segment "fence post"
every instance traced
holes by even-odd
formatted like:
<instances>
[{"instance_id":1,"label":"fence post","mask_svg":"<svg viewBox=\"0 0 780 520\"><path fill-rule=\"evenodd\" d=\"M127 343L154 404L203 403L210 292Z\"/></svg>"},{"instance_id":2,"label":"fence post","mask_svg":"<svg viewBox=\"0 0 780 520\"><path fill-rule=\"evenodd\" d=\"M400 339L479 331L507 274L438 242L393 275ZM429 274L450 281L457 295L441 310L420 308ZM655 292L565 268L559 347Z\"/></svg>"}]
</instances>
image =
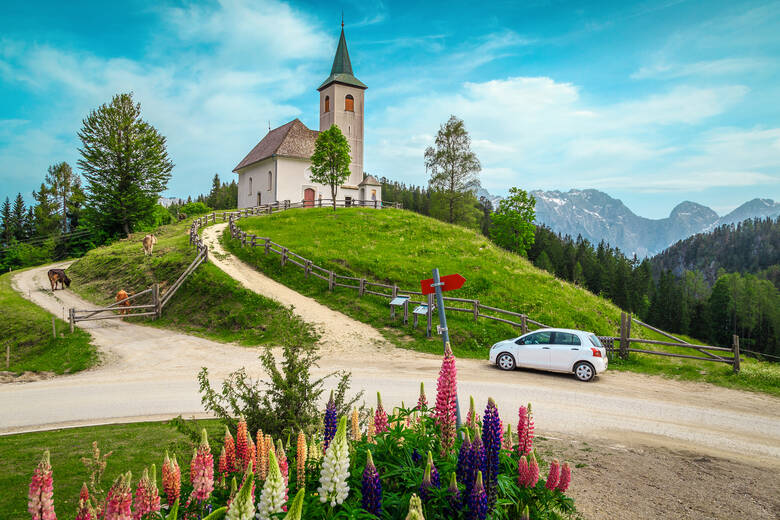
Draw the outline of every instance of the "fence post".
<instances>
[{"instance_id":1,"label":"fence post","mask_svg":"<svg viewBox=\"0 0 780 520\"><path fill-rule=\"evenodd\" d=\"M740 372L740 358L739 335L733 335L733 354L734 358L733 367L733 371L735 374Z\"/></svg>"},{"instance_id":2,"label":"fence post","mask_svg":"<svg viewBox=\"0 0 780 520\"><path fill-rule=\"evenodd\" d=\"M359 291L359 295L360 297L364 296L365 286L366 280L363 278L361 278L360 281Z\"/></svg>"},{"instance_id":3,"label":"fence post","mask_svg":"<svg viewBox=\"0 0 780 520\"><path fill-rule=\"evenodd\" d=\"M333 271L329 271L329 282L328 280L329 286L329 291L333 291L334 289L334 273Z\"/></svg>"},{"instance_id":4,"label":"fence post","mask_svg":"<svg viewBox=\"0 0 780 520\"><path fill-rule=\"evenodd\" d=\"M267 255L269 254L270 244L270 240L269 238L265 238L264 251L265 255Z\"/></svg>"},{"instance_id":5,"label":"fence post","mask_svg":"<svg viewBox=\"0 0 780 520\"><path fill-rule=\"evenodd\" d=\"M312 263L310 260L307 260L305 264L305 276L308 280L311 271L311 267Z\"/></svg>"},{"instance_id":6,"label":"fence post","mask_svg":"<svg viewBox=\"0 0 780 520\"><path fill-rule=\"evenodd\" d=\"M288 249L286 248L282 248L281 262L281 266L284 267L287 259L287 253Z\"/></svg>"},{"instance_id":7,"label":"fence post","mask_svg":"<svg viewBox=\"0 0 780 520\"><path fill-rule=\"evenodd\" d=\"M527 315L523 314L521 317L521 328L522 334L526 334L528 331L527 319Z\"/></svg>"},{"instance_id":8,"label":"fence post","mask_svg":"<svg viewBox=\"0 0 780 520\"><path fill-rule=\"evenodd\" d=\"M72 334L74 331L74 317L73 308L70 308L69 311L70 331Z\"/></svg>"},{"instance_id":9,"label":"fence post","mask_svg":"<svg viewBox=\"0 0 780 520\"><path fill-rule=\"evenodd\" d=\"M7 342L6 345L6 370L8 370L10 366L10 342Z\"/></svg>"},{"instance_id":10,"label":"fence post","mask_svg":"<svg viewBox=\"0 0 780 520\"><path fill-rule=\"evenodd\" d=\"M153 303L155 307L155 319L159 318L161 314L160 300L159 289L159 284L154 282L152 293Z\"/></svg>"},{"instance_id":11,"label":"fence post","mask_svg":"<svg viewBox=\"0 0 780 520\"><path fill-rule=\"evenodd\" d=\"M407 299L404 303L403 307L404 313L403 321L404 325L408 324L408 307L409 299Z\"/></svg>"},{"instance_id":12,"label":"fence post","mask_svg":"<svg viewBox=\"0 0 780 520\"><path fill-rule=\"evenodd\" d=\"M473 305L473 310L474 320L478 322L479 312L479 300L474 300Z\"/></svg>"},{"instance_id":13,"label":"fence post","mask_svg":"<svg viewBox=\"0 0 780 520\"><path fill-rule=\"evenodd\" d=\"M396 284L393 284L392 291L392 298L397 298L398 288Z\"/></svg>"},{"instance_id":14,"label":"fence post","mask_svg":"<svg viewBox=\"0 0 780 520\"><path fill-rule=\"evenodd\" d=\"M55 318L56 317L52 316L52 330L53 338L57 339L56 338L56 329Z\"/></svg>"}]
</instances>

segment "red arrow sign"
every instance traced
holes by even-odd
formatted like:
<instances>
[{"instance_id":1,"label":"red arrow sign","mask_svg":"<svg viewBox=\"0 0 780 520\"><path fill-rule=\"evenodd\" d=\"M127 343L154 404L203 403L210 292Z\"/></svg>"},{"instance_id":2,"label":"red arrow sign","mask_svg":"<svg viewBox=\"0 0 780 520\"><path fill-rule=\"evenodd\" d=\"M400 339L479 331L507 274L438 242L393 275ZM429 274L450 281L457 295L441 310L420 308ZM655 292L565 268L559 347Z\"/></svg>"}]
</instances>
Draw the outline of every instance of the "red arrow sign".
<instances>
[{"instance_id":1,"label":"red arrow sign","mask_svg":"<svg viewBox=\"0 0 780 520\"><path fill-rule=\"evenodd\" d=\"M442 291L448 291L458 289L462 287L466 281L464 277L459 274L453 274L440 277L440 280L443 284ZM425 295L435 293L435 287L431 286L435 281L432 279L421 280L421 292Z\"/></svg>"}]
</instances>

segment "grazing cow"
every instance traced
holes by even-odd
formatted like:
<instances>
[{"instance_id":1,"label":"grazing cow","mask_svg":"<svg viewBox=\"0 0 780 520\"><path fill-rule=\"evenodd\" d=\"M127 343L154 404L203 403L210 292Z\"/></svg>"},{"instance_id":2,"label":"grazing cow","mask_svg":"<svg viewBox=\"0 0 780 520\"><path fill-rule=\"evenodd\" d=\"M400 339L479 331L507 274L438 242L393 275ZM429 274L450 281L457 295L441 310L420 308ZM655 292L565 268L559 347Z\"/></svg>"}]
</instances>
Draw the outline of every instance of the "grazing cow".
<instances>
[{"instance_id":1,"label":"grazing cow","mask_svg":"<svg viewBox=\"0 0 780 520\"><path fill-rule=\"evenodd\" d=\"M127 307L131 306L131 302L127 299L132 293L129 295L125 290L119 290L116 294L115 298L116 302L122 302L118 304L121 307ZM126 314L129 312L127 308L121 309L119 311L120 314Z\"/></svg>"},{"instance_id":2,"label":"grazing cow","mask_svg":"<svg viewBox=\"0 0 780 520\"><path fill-rule=\"evenodd\" d=\"M70 287L71 281L63 269L50 269L48 272L48 277L50 281L51 285L52 291L56 290L58 284L62 284L63 291L65 287Z\"/></svg>"},{"instance_id":3,"label":"grazing cow","mask_svg":"<svg viewBox=\"0 0 780 520\"><path fill-rule=\"evenodd\" d=\"M157 241L156 237L152 234L145 236L142 241L145 256L146 255L152 255L153 247Z\"/></svg>"},{"instance_id":4,"label":"grazing cow","mask_svg":"<svg viewBox=\"0 0 780 520\"><path fill-rule=\"evenodd\" d=\"M179 213L178 216L178 221L186 220L187 216L185 213Z\"/></svg>"}]
</instances>

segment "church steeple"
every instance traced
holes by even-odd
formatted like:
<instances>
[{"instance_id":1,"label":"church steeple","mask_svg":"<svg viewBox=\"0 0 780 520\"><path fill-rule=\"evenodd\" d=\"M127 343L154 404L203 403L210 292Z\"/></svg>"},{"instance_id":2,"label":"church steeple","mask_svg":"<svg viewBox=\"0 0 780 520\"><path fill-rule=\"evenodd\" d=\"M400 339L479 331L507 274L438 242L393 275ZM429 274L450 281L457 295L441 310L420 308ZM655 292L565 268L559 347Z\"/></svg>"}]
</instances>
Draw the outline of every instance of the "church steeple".
<instances>
[{"instance_id":1,"label":"church steeple","mask_svg":"<svg viewBox=\"0 0 780 520\"><path fill-rule=\"evenodd\" d=\"M340 36L330 75L321 85L318 89L320 91L333 83L339 83L352 86L363 89L368 87L360 81L354 76L348 52L342 20L342 27Z\"/></svg>"}]
</instances>

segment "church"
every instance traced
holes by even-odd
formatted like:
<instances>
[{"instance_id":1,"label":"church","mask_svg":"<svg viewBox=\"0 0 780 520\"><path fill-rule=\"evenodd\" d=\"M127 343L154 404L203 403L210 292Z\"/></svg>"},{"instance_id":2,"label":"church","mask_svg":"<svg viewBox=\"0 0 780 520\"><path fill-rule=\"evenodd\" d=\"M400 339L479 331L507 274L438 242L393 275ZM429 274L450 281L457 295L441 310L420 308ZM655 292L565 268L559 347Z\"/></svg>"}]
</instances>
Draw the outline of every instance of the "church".
<instances>
[{"instance_id":1,"label":"church","mask_svg":"<svg viewBox=\"0 0 780 520\"><path fill-rule=\"evenodd\" d=\"M297 118L279 127L271 130L266 135L238 164L233 171L238 174L238 208L244 208L287 201L305 203L312 206L319 200L331 198L330 187L310 182L310 160L319 132L308 128ZM381 201L381 184L373 177L363 173L364 113L364 92L368 87L354 76L350 60L342 22L341 33L330 75L319 87L319 131L324 131L336 124L347 139L350 147L350 175L345 183L337 190L337 200L345 200L349 204L355 201Z\"/></svg>"}]
</instances>

